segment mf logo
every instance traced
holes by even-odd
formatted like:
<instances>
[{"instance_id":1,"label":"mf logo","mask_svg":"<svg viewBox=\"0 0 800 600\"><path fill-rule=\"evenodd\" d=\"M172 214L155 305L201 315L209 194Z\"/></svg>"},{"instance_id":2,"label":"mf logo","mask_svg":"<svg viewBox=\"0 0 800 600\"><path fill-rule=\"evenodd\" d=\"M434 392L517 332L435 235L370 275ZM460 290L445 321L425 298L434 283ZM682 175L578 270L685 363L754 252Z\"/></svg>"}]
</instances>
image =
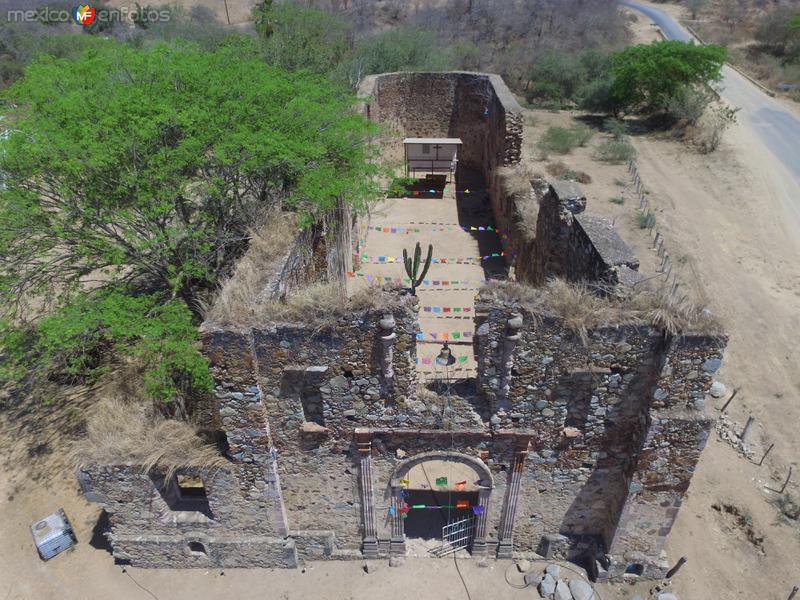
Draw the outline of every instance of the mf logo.
<instances>
[{"instance_id":1,"label":"mf logo","mask_svg":"<svg viewBox=\"0 0 800 600\"><path fill-rule=\"evenodd\" d=\"M83 4L73 8L73 17L75 22L85 27L90 25L95 21L96 15L96 9L87 4Z\"/></svg>"}]
</instances>

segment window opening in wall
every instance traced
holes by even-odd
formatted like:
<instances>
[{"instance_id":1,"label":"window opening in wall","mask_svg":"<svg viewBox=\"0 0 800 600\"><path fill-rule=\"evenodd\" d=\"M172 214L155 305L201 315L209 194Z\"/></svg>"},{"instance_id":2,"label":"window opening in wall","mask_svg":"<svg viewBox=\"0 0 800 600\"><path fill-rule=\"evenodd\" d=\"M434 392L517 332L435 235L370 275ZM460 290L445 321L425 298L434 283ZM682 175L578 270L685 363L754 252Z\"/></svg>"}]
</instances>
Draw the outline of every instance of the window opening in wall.
<instances>
[{"instance_id":1,"label":"window opening in wall","mask_svg":"<svg viewBox=\"0 0 800 600\"><path fill-rule=\"evenodd\" d=\"M301 402L305 421L316 423L321 426L325 427L325 421L323 411L323 401L318 386L304 385L301 394Z\"/></svg>"},{"instance_id":2,"label":"window opening in wall","mask_svg":"<svg viewBox=\"0 0 800 600\"><path fill-rule=\"evenodd\" d=\"M192 499L190 500L200 499L207 500L205 485L202 477L195 475L176 475L176 482L181 499Z\"/></svg>"},{"instance_id":3,"label":"window opening in wall","mask_svg":"<svg viewBox=\"0 0 800 600\"><path fill-rule=\"evenodd\" d=\"M202 476L193 474L175 474L168 478L163 475L151 474L151 478L162 499L173 514L174 518L181 522L206 522L213 518L205 484Z\"/></svg>"},{"instance_id":4,"label":"window opening in wall","mask_svg":"<svg viewBox=\"0 0 800 600\"><path fill-rule=\"evenodd\" d=\"M209 557L205 547L203 543L195 541L189 543L189 550L191 554L196 556Z\"/></svg>"},{"instance_id":5,"label":"window opening in wall","mask_svg":"<svg viewBox=\"0 0 800 600\"><path fill-rule=\"evenodd\" d=\"M634 575L639 576L643 575L644 571L644 566L638 563L628 564L625 573Z\"/></svg>"},{"instance_id":6,"label":"window opening in wall","mask_svg":"<svg viewBox=\"0 0 800 600\"><path fill-rule=\"evenodd\" d=\"M422 144L422 154L430 154L431 152L431 148L430 144Z\"/></svg>"}]
</instances>

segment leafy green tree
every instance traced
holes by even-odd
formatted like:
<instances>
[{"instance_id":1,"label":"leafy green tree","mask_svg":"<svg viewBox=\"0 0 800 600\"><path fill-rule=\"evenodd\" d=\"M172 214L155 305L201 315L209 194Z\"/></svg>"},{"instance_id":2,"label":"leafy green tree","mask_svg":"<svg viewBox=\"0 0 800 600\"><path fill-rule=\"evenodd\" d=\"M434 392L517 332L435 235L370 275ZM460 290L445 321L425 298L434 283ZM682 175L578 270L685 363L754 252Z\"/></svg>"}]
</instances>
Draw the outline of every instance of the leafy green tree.
<instances>
[{"instance_id":1,"label":"leafy green tree","mask_svg":"<svg viewBox=\"0 0 800 600\"><path fill-rule=\"evenodd\" d=\"M269 206L283 205L299 211L308 222L343 198L358 209L377 193L365 138L372 125L351 110L351 100L318 76L285 73L262 64L252 44L238 43L207 53L193 46L156 45L143 51L107 41L73 61L43 57L29 66L24 77L8 90L7 99L19 107L12 116L13 132L0 147L0 166L7 188L0 193L0 296L8 307L31 295L54 297L81 288L83 279L100 271L108 285L122 283L194 301L198 292L212 287L247 246L247 229Z\"/></svg>"},{"instance_id":2,"label":"leafy green tree","mask_svg":"<svg viewBox=\"0 0 800 600\"><path fill-rule=\"evenodd\" d=\"M435 36L432 32L414 28L397 28L364 40L357 44L351 58L343 65L346 81L352 87L356 87L363 77L370 74L401 71L436 71L449 69L452 65L452 54L445 53L439 46Z\"/></svg>"},{"instance_id":3,"label":"leafy green tree","mask_svg":"<svg viewBox=\"0 0 800 600\"><path fill-rule=\"evenodd\" d=\"M585 82L587 78L587 72L579 57L574 54L558 50L550 50L543 53L531 69L528 76L531 83L526 91L526 99L530 102L541 100L561 102L571 100L575 95L577 91Z\"/></svg>"},{"instance_id":4,"label":"leafy green tree","mask_svg":"<svg viewBox=\"0 0 800 600\"><path fill-rule=\"evenodd\" d=\"M290 4L269 5L265 4L260 10L257 6L255 17L256 27L261 37L265 59L271 64L290 71L305 70L321 74L330 74L342 63L350 50L350 26L339 16L328 11L300 7Z\"/></svg>"},{"instance_id":5,"label":"leafy green tree","mask_svg":"<svg viewBox=\"0 0 800 600\"><path fill-rule=\"evenodd\" d=\"M184 392L211 391L211 381L205 358L200 354L197 342L197 331L187 306L180 300L161 301L158 295L132 295L126 290L113 289L96 294L81 294L70 304L39 320L35 327L0 327L6 359L3 365L3 376L23 376L27 370L42 376L68 382L91 382L102 373L107 363L103 358L111 352L135 357L143 368L145 391L152 397L168 403Z\"/></svg>"},{"instance_id":6,"label":"leafy green tree","mask_svg":"<svg viewBox=\"0 0 800 600\"><path fill-rule=\"evenodd\" d=\"M687 88L693 86L707 84L719 80L721 76L721 68L728 56L725 48L714 45L703 46L676 41L662 41L646 45L631 46L613 55L610 73L613 79L611 93L615 101L622 110L663 107L665 102Z\"/></svg>"},{"instance_id":7,"label":"leafy green tree","mask_svg":"<svg viewBox=\"0 0 800 600\"><path fill-rule=\"evenodd\" d=\"M12 106L10 136L0 143L0 166L5 186L0 192L0 301L8 317L18 317L1 337L10 365L43 365L42 370L71 377L91 377L105 352L132 356L145 368L148 394L163 400L180 397L178 390L209 389L208 371L196 347L197 334L191 311L247 247L249 227L266 226L261 217L274 207L297 211L308 224L344 200L358 210L378 194L371 152L365 141L373 126L351 109L352 99L319 75L286 72L263 64L254 42L232 43L211 53L192 45L157 45L144 49L97 38L77 60L41 57L26 67L25 76L6 91L4 99ZM20 326L19 315L37 318L34 327Z\"/></svg>"}]
</instances>

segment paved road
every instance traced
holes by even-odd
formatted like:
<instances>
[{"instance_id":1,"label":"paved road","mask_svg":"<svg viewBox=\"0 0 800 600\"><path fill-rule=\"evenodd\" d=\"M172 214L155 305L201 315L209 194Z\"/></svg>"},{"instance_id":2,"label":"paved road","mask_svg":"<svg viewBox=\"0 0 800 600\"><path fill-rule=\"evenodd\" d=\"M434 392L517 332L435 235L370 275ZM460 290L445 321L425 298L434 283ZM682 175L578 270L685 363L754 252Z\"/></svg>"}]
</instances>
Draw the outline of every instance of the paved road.
<instances>
[{"instance_id":1,"label":"paved road","mask_svg":"<svg viewBox=\"0 0 800 600\"><path fill-rule=\"evenodd\" d=\"M739 120L744 126L749 127L766 148L786 169L800 185L800 119L733 69L725 65L722 72L723 76L721 95L730 105L740 108ZM667 38L682 41L689 41L694 38L669 15L655 8L623 0L621 3L646 15L659 27ZM800 198L795 197L794 202L800 202Z\"/></svg>"}]
</instances>

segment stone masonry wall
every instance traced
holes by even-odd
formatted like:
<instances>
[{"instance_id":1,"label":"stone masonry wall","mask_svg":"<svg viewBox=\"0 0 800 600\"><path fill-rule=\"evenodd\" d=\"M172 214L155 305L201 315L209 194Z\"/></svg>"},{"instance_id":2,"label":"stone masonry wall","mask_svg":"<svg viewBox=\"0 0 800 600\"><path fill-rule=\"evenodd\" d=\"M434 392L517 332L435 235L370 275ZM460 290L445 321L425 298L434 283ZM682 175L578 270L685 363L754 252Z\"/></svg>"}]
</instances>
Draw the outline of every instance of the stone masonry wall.
<instances>
[{"instance_id":1,"label":"stone masonry wall","mask_svg":"<svg viewBox=\"0 0 800 600\"><path fill-rule=\"evenodd\" d=\"M164 495L164 472L148 473L138 465L120 465L90 466L78 472L78 480L88 500L99 503L109 515L110 528L106 535L112 546L115 559L142 567L161 568L206 568L213 566L292 567L298 565L293 543L289 543L263 516L263 506L242 496L234 470L221 469L212 472L202 469L182 469L177 473L201 476L207 492L209 514L169 504ZM190 551L189 542L201 542L206 554Z\"/></svg>"},{"instance_id":2,"label":"stone masonry wall","mask_svg":"<svg viewBox=\"0 0 800 600\"><path fill-rule=\"evenodd\" d=\"M674 338L650 327L619 327L591 331L585 344L559 321L534 316L526 307L478 302L478 385L490 402L494 428L523 427L532 432L531 447L526 464L514 534L515 549L533 548L547 554L547 541L561 540L567 557L590 547L607 548L612 558L605 576L619 576L630 563L643 564L649 576L662 576L664 566L659 557L711 425L703 410L703 401L721 360L725 337L686 335Z\"/></svg>"},{"instance_id":3,"label":"stone masonry wall","mask_svg":"<svg viewBox=\"0 0 800 600\"><path fill-rule=\"evenodd\" d=\"M560 557L599 556L605 577L619 576L631 563L644 565L646 576L663 576L662 548L710 428L702 403L720 360L725 338L693 335L673 338L652 327L609 327L589 332L584 340L555 318L537 317L525 306L478 298L476 350L478 361L477 394L449 397L417 393L416 374L417 298L406 296L381 308L350 312L324 328L311 323L278 323L242 330L204 325L203 342L212 367L222 425L228 438L230 466L214 473L200 472L207 486L210 517L170 509L160 491L162 474L146 474L132 466L89 467L79 477L88 498L102 504L111 517L111 539L116 557L141 566L292 566L311 559L348 559L400 552L397 520L390 515L398 468L413 457L431 453L467 457L484 466L493 482L486 497L481 551L501 556L534 552ZM191 552L191 542L203 543L204 553Z\"/></svg>"},{"instance_id":4,"label":"stone masonry wall","mask_svg":"<svg viewBox=\"0 0 800 600\"><path fill-rule=\"evenodd\" d=\"M438 73L414 72L410 73L391 73L366 77L359 89L359 96L364 99L364 111L370 118L387 126L387 137L382 144L383 155L396 160L403 158L402 137L459 137L463 142L459 155L460 165L479 170L487 182L491 182L491 175L496 168L519 163L521 156L523 121L521 108L500 76L492 74L461 72L448 72Z\"/></svg>"}]
</instances>

